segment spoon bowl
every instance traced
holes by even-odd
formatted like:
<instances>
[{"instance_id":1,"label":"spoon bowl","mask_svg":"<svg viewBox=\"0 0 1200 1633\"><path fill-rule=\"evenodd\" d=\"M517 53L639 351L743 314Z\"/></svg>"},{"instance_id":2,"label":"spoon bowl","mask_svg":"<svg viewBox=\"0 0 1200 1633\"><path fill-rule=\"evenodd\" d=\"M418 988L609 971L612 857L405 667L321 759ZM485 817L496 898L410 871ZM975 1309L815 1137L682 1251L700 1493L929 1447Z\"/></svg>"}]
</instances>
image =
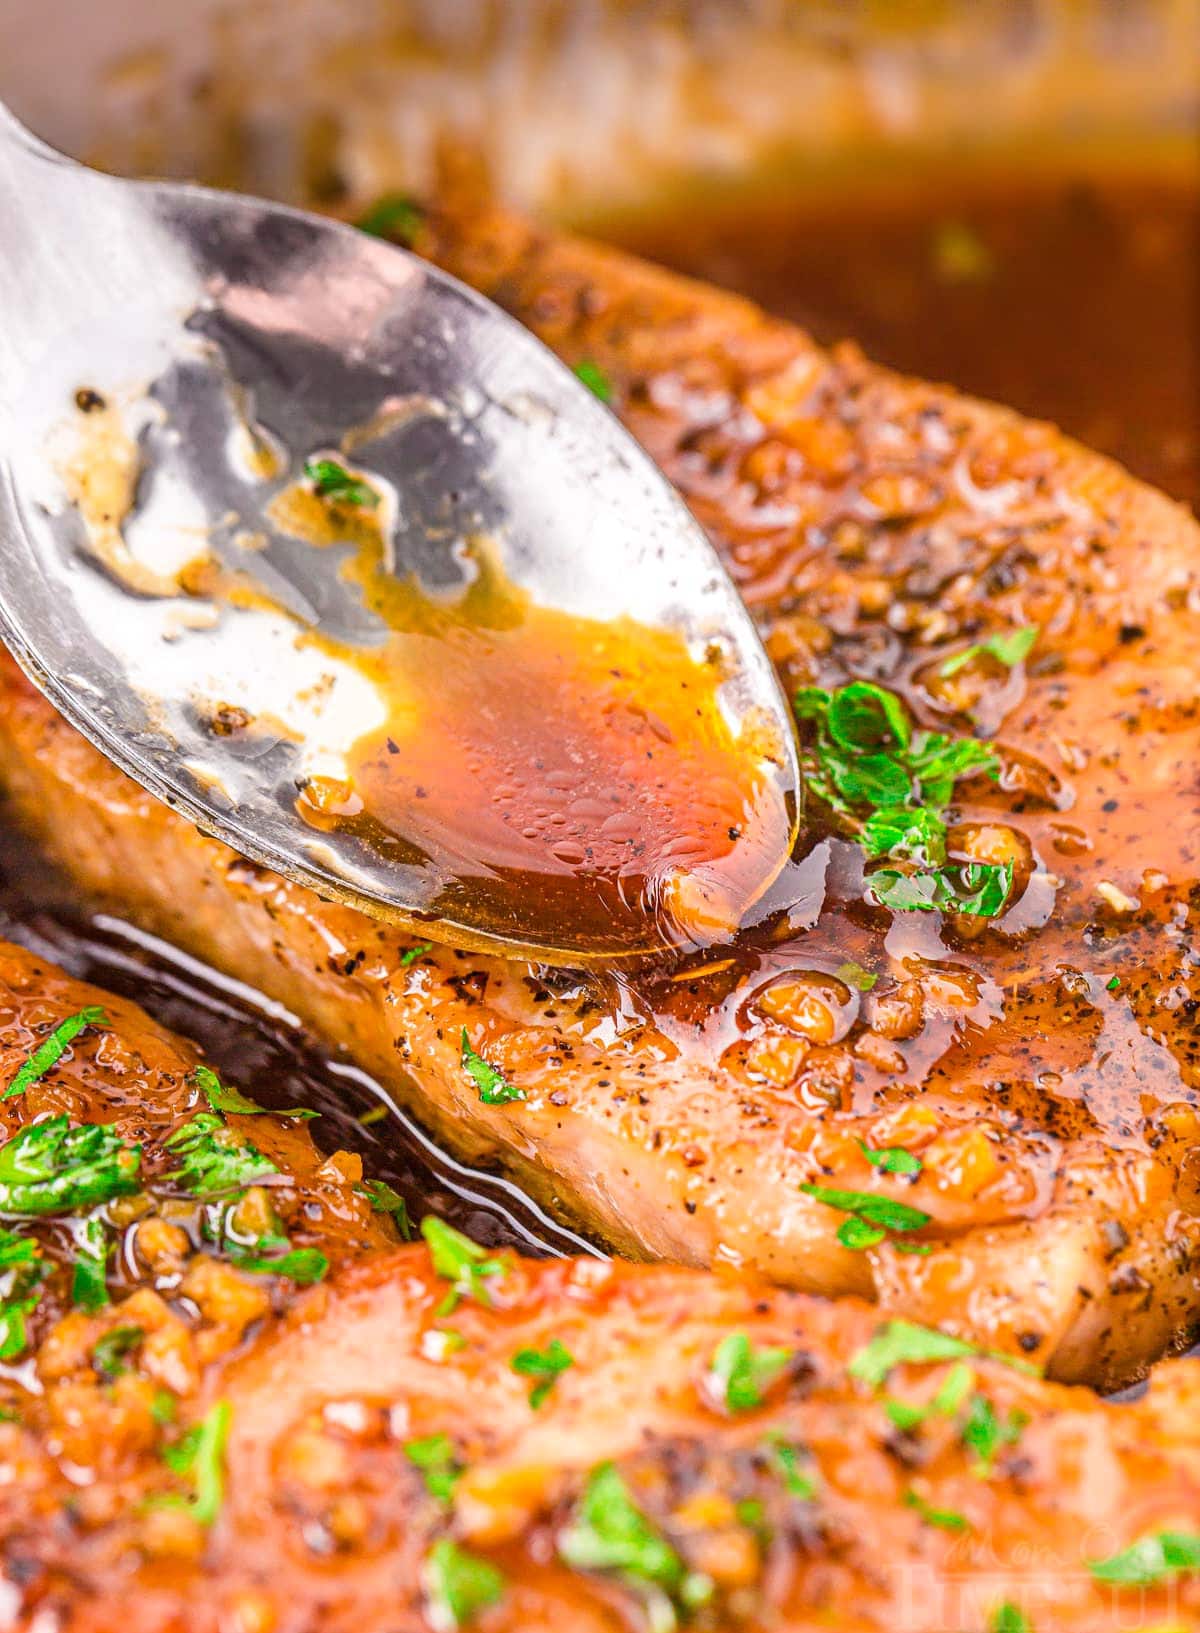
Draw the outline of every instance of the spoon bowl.
<instances>
[{"instance_id":1,"label":"spoon bowl","mask_svg":"<svg viewBox=\"0 0 1200 1633\"><path fill-rule=\"evenodd\" d=\"M780 871L795 837L799 779L790 713L749 616L699 526L611 412L544 346L492 304L411 253L324 217L194 187L122 180L91 172L45 147L0 109L0 217L8 222L0 274L0 633L24 670L79 730L147 789L250 859L373 914L455 945L570 964L724 937ZM354 774L354 744L395 756L404 796L367 808ZM581 754L570 732L585 730L591 672L623 689ZM598 830L621 857L647 854L648 831L667 872L588 862ZM513 631L556 630L538 668ZM650 661L617 661L613 631ZM543 686L545 750L532 736ZM421 731L439 721L445 734L434 753Z\"/></svg>"}]
</instances>

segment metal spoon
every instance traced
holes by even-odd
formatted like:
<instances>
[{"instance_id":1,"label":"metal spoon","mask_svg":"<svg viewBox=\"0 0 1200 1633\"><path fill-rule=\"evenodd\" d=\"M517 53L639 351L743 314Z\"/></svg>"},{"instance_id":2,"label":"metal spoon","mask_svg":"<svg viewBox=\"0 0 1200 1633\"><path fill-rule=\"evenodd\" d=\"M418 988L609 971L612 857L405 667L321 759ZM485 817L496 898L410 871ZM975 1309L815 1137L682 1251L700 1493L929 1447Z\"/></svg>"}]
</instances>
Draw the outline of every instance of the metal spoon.
<instances>
[{"instance_id":1,"label":"metal spoon","mask_svg":"<svg viewBox=\"0 0 1200 1633\"><path fill-rule=\"evenodd\" d=\"M642 942L540 922L535 911L468 902L447 887L447 863L373 846L348 829L317 830L297 813L297 789L337 755L377 705L354 655L377 655L390 635L347 570L351 544L322 548L279 523L279 500L320 452L368 473L382 570L434 597L459 595L479 576L481 548L515 591L540 607L678 633L692 654L721 649L720 707L732 730L754 729L761 787L786 815L739 908L770 884L794 839L799 778L789 712L749 616L698 525L613 415L539 342L488 301L413 255L331 220L239 196L95 174L47 148L0 107L0 540L0 633L23 669L80 731L144 787L246 856L322 892L455 945L567 963L645 949L680 935L648 921Z\"/></svg>"}]
</instances>

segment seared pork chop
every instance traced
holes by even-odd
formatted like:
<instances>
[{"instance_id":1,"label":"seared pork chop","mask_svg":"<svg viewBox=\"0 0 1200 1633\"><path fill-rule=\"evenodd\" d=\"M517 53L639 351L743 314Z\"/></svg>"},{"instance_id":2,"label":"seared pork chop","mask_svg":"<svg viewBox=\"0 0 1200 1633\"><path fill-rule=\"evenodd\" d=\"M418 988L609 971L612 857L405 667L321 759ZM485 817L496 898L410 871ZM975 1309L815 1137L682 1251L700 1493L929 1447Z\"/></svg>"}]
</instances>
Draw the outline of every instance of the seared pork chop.
<instances>
[{"instance_id":1,"label":"seared pork chop","mask_svg":"<svg viewBox=\"0 0 1200 1633\"><path fill-rule=\"evenodd\" d=\"M70 1633L424 1633L746 1629L993 1633L1194 1625L1200 1614L1200 1362L1165 1363L1144 1400L1115 1407L929 1329L890 1319L855 1298L828 1304L741 1276L576 1260L538 1263L484 1250L434 1219L422 1221L427 1244L397 1248L387 1205L344 1153L321 1164L302 1121L261 1111L132 1005L72 981L27 953L0 944L0 1090L0 1186L5 1337L0 1428L0 1555L5 1626Z\"/></svg>"},{"instance_id":2,"label":"seared pork chop","mask_svg":"<svg viewBox=\"0 0 1200 1633\"><path fill-rule=\"evenodd\" d=\"M1200 741L1194 653L1200 648L1200 529L1187 513L1048 427L871 366L850 347L830 353L742 301L494 212L429 217L416 246L511 309L575 364L584 362L716 539L790 687L828 698L849 681L868 681L905 729L974 743L974 766L939 801L960 904L965 881L985 880L970 912L882 906L882 873L815 774L804 837L769 914L731 950L645 971L568 974L426 948L245 863L159 805L103 762L7 664L0 722L0 776L15 814L87 892L282 1000L319 1034L390 1084L455 1151L504 1166L532 1193L627 1255L746 1266L802 1291L862 1295L1040 1363L1065 1380L1126 1378L1188 1328L1200 1308L1195 930ZM516 1091L483 1099L475 1052Z\"/></svg>"}]
</instances>

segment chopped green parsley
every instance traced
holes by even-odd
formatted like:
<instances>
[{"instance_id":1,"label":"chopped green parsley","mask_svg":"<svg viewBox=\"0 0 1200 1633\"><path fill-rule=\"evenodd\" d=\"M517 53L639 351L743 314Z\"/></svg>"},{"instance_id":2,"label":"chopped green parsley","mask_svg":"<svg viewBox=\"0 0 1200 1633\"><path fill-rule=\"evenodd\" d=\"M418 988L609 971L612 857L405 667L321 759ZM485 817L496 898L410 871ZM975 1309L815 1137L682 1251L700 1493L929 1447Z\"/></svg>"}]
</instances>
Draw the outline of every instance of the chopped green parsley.
<instances>
[{"instance_id":1,"label":"chopped green parsley","mask_svg":"<svg viewBox=\"0 0 1200 1633\"><path fill-rule=\"evenodd\" d=\"M498 1603L505 1592L505 1581L501 1572L489 1562L467 1551L449 1538L442 1538L433 1545L426 1559L424 1572L429 1618L437 1633L450 1633L469 1624L482 1611Z\"/></svg>"},{"instance_id":2,"label":"chopped green parsley","mask_svg":"<svg viewBox=\"0 0 1200 1633\"><path fill-rule=\"evenodd\" d=\"M468 1237L434 1216L428 1214L421 1224L421 1233L429 1248L435 1273L452 1284L450 1292L438 1307L437 1315L449 1315L465 1297L490 1308L491 1298L488 1283L491 1278L501 1278L507 1273L502 1259L487 1256L487 1251Z\"/></svg>"},{"instance_id":3,"label":"chopped green parsley","mask_svg":"<svg viewBox=\"0 0 1200 1633\"><path fill-rule=\"evenodd\" d=\"M766 1441L766 1448L776 1471L782 1480L788 1494L802 1501L810 1501L816 1496L816 1477L803 1466L804 1457L801 1449L778 1435L773 1435Z\"/></svg>"},{"instance_id":4,"label":"chopped green parsley","mask_svg":"<svg viewBox=\"0 0 1200 1633\"><path fill-rule=\"evenodd\" d=\"M476 1086L480 1101L489 1106L524 1100L524 1091L508 1082L500 1070L473 1049L464 1026L461 1031L461 1064Z\"/></svg>"},{"instance_id":5,"label":"chopped green parsley","mask_svg":"<svg viewBox=\"0 0 1200 1633\"><path fill-rule=\"evenodd\" d=\"M710 1578L689 1571L680 1555L656 1529L634 1501L623 1478L612 1462L600 1464L589 1476L576 1513L558 1539L558 1553L565 1563L575 1569L614 1573L633 1588L666 1604L666 1608L695 1608L710 1600L714 1588ZM674 1618L660 1625L674 1626Z\"/></svg>"},{"instance_id":6,"label":"chopped green parsley","mask_svg":"<svg viewBox=\"0 0 1200 1633\"><path fill-rule=\"evenodd\" d=\"M1182 1574L1200 1571L1200 1532L1163 1531L1146 1535L1125 1549L1104 1559L1089 1561L1089 1571L1096 1580L1110 1585L1126 1587L1146 1587L1169 1581Z\"/></svg>"},{"instance_id":7,"label":"chopped green parsley","mask_svg":"<svg viewBox=\"0 0 1200 1633\"><path fill-rule=\"evenodd\" d=\"M380 496L368 482L356 476L335 460L324 458L306 461L304 470L317 496L340 506L371 509L379 506Z\"/></svg>"},{"instance_id":8,"label":"chopped green parsley","mask_svg":"<svg viewBox=\"0 0 1200 1633\"><path fill-rule=\"evenodd\" d=\"M317 1117L321 1114L308 1108L295 1107L278 1110L263 1107L243 1094L236 1088L224 1084L216 1073L206 1066L197 1066L191 1076L204 1093L210 1108L214 1113L245 1115L270 1115L299 1120L309 1120Z\"/></svg>"},{"instance_id":9,"label":"chopped green parsley","mask_svg":"<svg viewBox=\"0 0 1200 1633\"><path fill-rule=\"evenodd\" d=\"M1035 643L1039 632L1039 626L1029 625L1010 632L995 634L946 659L938 671L943 678L952 677L978 656L990 656L1007 668L1012 668L1024 661Z\"/></svg>"},{"instance_id":10,"label":"chopped green parsley","mask_svg":"<svg viewBox=\"0 0 1200 1633\"><path fill-rule=\"evenodd\" d=\"M409 196L398 192L389 192L380 196L353 224L361 231L406 247L412 244L424 218L424 212Z\"/></svg>"},{"instance_id":11,"label":"chopped green parsley","mask_svg":"<svg viewBox=\"0 0 1200 1633\"><path fill-rule=\"evenodd\" d=\"M110 1249L107 1230L103 1220L93 1216L83 1226L73 1266L71 1297L73 1304L91 1314L104 1307L110 1302L107 1284L107 1266Z\"/></svg>"},{"instance_id":12,"label":"chopped green parsley","mask_svg":"<svg viewBox=\"0 0 1200 1633\"><path fill-rule=\"evenodd\" d=\"M901 1147L871 1148L861 1139L859 1143L862 1154L871 1165L883 1172L904 1176L920 1174L922 1167L921 1159L915 1154Z\"/></svg>"},{"instance_id":13,"label":"chopped green parsley","mask_svg":"<svg viewBox=\"0 0 1200 1633\"><path fill-rule=\"evenodd\" d=\"M535 1410L541 1406L553 1388L559 1376L574 1365L574 1358L558 1338L552 1338L544 1351L528 1348L518 1351L513 1357L511 1363L512 1370L520 1375L538 1380L529 1394L529 1405Z\"/></svg>"},{"instance_id":14,"label":"chopped green parsley","mask_svg":"<svg viewBox=\"0 0 1200 1633\"><path fill-rule=\"evenodd\" d=\"M754 1409L761 1406L769 1389L786 1372L793 1357L791 1349L770 1347L754 1348L745 1332L734 1332L724 1338L713 1355L708 1376L712 1393L729 1411L736 1412Z\"/></svg>"},{"instance_id":15,"label":"chopped green parsley","mask_svg":"<svg viewBox=\"0 0 1200 1633\"><path fill-rule=\"evenodd\" d=\"M1011 1601L1006 1600L996 1607L991 1616L989 1626L989 1633L1032 1633L1032 1624L1024 1611Z\"/></svg>"},{"instance_id":16,"label":"chopped green parsley","mask_svg":"<svg viewBox=\"0 0 1200 1633\"><path fill-rule=\"evenodd\" d=\"M911 1430L929 1418L935 1416L953 1417L959 1411L973 1387L975 1375L972 1368L964 1362L958 1362L949 1371L933 1399L927 1405L919 1406L893 1399L884 1402L884 1409L892 1423L903 1431Z\"/></svg>"},{"instance_id":17,"label":"chopped green parsley","mask_svg":"<svg viewBox=\"0 0 1200 1633\"><path fill-rule=\"evenodd\" d=\"M930 1223L931 1216L903 1202L873 1193L829 1188L807 1182L799 1188L824 1205L849 1215L836 1234L842 1245L857 1251L877 1245L891 1233L903 1233L919 1230Z\"/></svg>"},{"instance_id":18,"label":"chopped green parsley","mask_svg":"<svg viewBox=\"0 0 1200 1633\"><path fill-rule=\"evenodd\" d=\"M231 1245L227 1249L231 1261L237 1268L251 1273L284 1276L301 1285L310 1285L322 1280L329 1270L328 1257L320 1250L312 1247L292 1248L287 1236L263 1236L250 1248Z\"/></svg>"},{"instance_id":19,"label":"chopped green parsley","mask_svg":"<svg viewBox=\"0 0 1200 1633\"><path fill-rule=\"evenodd\" d=\"M832 691L807 686L796 693L795 712L810 734L802 754L807 785L854 836L870 860L887 858L909 866L880 869L868 874L867 885L876 901L894 911L934 909L994 917L1004 905L1012 884L1012 864L957 864L946 859L947 815L957 781L967 776L999 774L999 760L989 745L970 737L956 738L914 727L901 698L872 682L856 681Z\"/></svg>"},{"instance_id":20,"label":"chopped green parsley","mask_svg":"<svg viewBox=\"0 0 1200 1633\"><path fill-rule=\"evenodd\" d=\"M894 911L946 911L981 917L995 917L1002 911L1012 888L1013 866L1009 861L1001 864L971 863L949 866L937 871L904 872L885 868L876 870L868 876L867 884L876 902Z\"/></svg>"},{"instance_id":21,"label":"chopped green parsley","mask_svg":"<svg viewBox=\"0 0 1200 1633\"><path fill-rule=\"evenodd\" d=\"M461 1463L457 1460L452 1442L444 1433L407 1441L403 1447L406 1458L422 1473L427 1491L440 1502L449 1503L452 1499L454 1488L463 1471Z\"/></svg>"},{"instance_id":22,"label":"chopped green parsley","mask_svg":"<svg viewBox=\"0 0 1200 1633\"><path fill-rule=\"evenodd\" d=\"M410 967L418 958L423 956L432 950L432 943L426 942L415 945L406 950L400 958L399 963L402 968Z\"/></svg>"},{"instance_id":23,"label":"chopped green parsley","mask_svg":"<svg viewBox=\"0 0 1200 1633\"><path fill-rule=\"evenodd\" d=\"M1106 990L1113 992L1117 991L1121 985L1121 979L1119 975L1114 974L1106 983Z\"/></svg>"},{"instance_id":24,"label":"chopped green parsley","mask_svg":"<svg viewBox=\"0 0 1200 1633\"><path fill-rule=\"evenodd\" d=\"M355 1189L367 1198L374 1211L391 1215L402 1240L413 1240L414 1232L405 1199L387 1181L368 1179L358 1184Z\"/></svg>"},{"instance_id":25,"label":"chopped green parsley","mask_svg":"<svg viewBox=\"0 0 1200 1633\"><path fill-rule=\"evenodd\" d=\"M606 404L611 403L614 394L612 381L607 375L593 360L585 359L575 366L574 372L583 384L602 402Z\"/></svg>"},{"instance_id":26,"label":"chopped green parsley","mask_svg":"<svg viewBox=\"0 0 1200 1633\"><path fill-rule=\"evenodd\" d=\"M76 1037L88 1027L109 1025L109 1021L104 1009L98 1006L86 1006L57 1025L27 1057L0 1098L7 1099L21 1095L32 1084L44 1076L59 1060Z\"/></svg>"},{"instance_id":27,"label":"chopped green parsley","mask_svg":"<svg viewBox=\"0 0 1200 1633\"><path fill-rule=\"evenodd\" d=\"M138 1190L141 1147L124 1144L110 1125L87 1123L71 1130L65 1113L29 1125L0 1147L0 1213L32 1216L68 1213L95 1206Z\"/></svg>"},{"instance_id":28,"label":"chopped green parsley","mask_svg":"<svg viewBox=\"0 0 1200 1633\"><path fill-rule=\"evenodd\" d=\"M985 1476L990 1474L998 1453L1005 1447L1016 1443L1029 1420L1023 1412L1014 1411L1002 1420L986 1397L976 1394L971 1400L962 1430L963 1443L977 1455L976 1472Z\"/></svg>"},{"instance_id":29,"label":"chopped green parsley","mask_svg":"<svg viewBox=\"0 0 1200 1633\"><path fill-rule=\"evenodd\" d=\"M958 1511L937 1508L930 1505L914 1491L910 1489L905 1495L905 1504L916 1511L924 1522L936 1528L954 1532L964 1532L970 1529L970 1522Z\"/></svg>"},{"instance_id":30,"label":"chopped green parsley","mask_svg":"<svg viewBox=\"0 0 1200 1633\"><path fill-rule=\"evenodd\" d=\"M40 1283L46 1270L36 1241L17 1232L0 1229L0 1271L6 1275L7 1290L0 1302L0 1360L10 1359L22 1353L27 1345L27 1318L37 1306L40 1298Z\"/></svg>"},{"instance_id":31,"label":"chopped green parsley","mask_svg":"<svg viewBox=\"0 0 1200 1633\"><path fill-rule=\"evenodd\" d=\"M223 1400L215 1404L206 1416L174 1443L163 1448L162 1459L176 1475L191 1477L192 1493L184 1504L196 1521L205 1528L211 1526L219 1513L224 1494L224 1459L231 1419L231 1405Z\"/></svg>"},{"instance_id":32,"label":"chopped green parsley","mask_svg":"<svg viewBox=\"0 0 1200 1633\"><path fill-rule=\"evenodd\" d=\"M839 966L835 972L835 978L862 993L870 992L877 983L879 978L877 974L868 971L861 965L854 961L848 961Z\"/></svg>"},{"instance_id":33,"label":"chopped green parsley","mask_svg":"<svg viewBox=\"0 0 1200 1633\"><path fill-rule=\"evenodd\" d=\"M110 1382L127 1369L127 1358L146 1336L142 1326L130 1324L112 1327L96 1341L92 1351L92 1363L95 1371Z\"/></svg>"},{"instance_id":34,"label":"chopped green parsley","mask_svg":"<svg viewBox=\"0 0 1200 1633\"><path fill-rule=\"evenodd\" d=\"M902 1364L922 1364L973 1357L985 1357L1034 1376L1040 1375L1038 1368L1020 1358L1000 1352L980 1349L951 1335L904 1320L891 1320L881 1327L870 1341L852 1357L847 1369L848 1376L877 1390L893 1369Z\"/></svg>"},{"instance_id":35,"label":"chopped green parsley","mask_svg":"<svg viewBox=\"0 0 1200 1633\"><path fill-rule=\"evenodd\" d=\"M278 1172L277 1166L252 1144L224 1125L222 1118L217 1114L197 1113L163 1143L181 1165L163 1176L167 1180L178 1181L191 1195L202 1198L244 1188L267 1176Z\"/></svg>"}]
</instances>

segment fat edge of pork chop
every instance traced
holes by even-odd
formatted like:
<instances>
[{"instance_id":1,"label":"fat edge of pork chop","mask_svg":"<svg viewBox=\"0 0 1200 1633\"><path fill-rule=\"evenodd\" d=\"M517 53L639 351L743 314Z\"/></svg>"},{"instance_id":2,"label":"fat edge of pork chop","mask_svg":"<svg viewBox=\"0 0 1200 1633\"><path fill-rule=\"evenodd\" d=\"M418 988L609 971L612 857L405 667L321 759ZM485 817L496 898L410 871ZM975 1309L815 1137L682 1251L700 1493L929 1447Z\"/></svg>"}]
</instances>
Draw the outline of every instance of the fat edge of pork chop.
<instances>
[{"instance_id":1,"label":"fat edge of pork chop","mask_svg":"<svg viewBox=\"0 0 1200 1633\"><path fill-rule=\"evenodd\" d=\"M445 1141L471 1159L500 1162L531 1192L624 1252L697 1264L733 1261L806 1291L865 1294L1046 1362L1059 1377L1125 1378L1185 1329L1200 1307L1195 1182L1186 1159L1196 1137L1197 971L1188 922L1195 880L1200 726L1190 667L1197 636L1198 528L1184 512L1046 427L873 367L848 350L830 354L741 301L495 213L432 217L419 247L508 306L572 361L598 362L624 418L681 489L724 553L789 685L868 678L891 687L924 724L999 732L1000 785L957 792L954 814L979 842L1016 846L1021 896L997 929L875 909L833 888L818 921L722 969L571 978L433 949L405 964L402 938L238 860L148 798L101 760L6 665L0 772L14 809L88 892L281 999L319 1033L390 1084ZM799 1189L805 1183L893 1200L930 1218L918 1237L851 1249L838 1236L840 1213ZM1036 659L1008 667L971 657L952 685L939 671L946 654L1036 624ZM526 1097L485 1107L461 1061L462 1030ZM900 1146L919 1158L919 1175L889 1172L866 1154ZM862 994L837 975L849 962L875 978ZM833 838L835 874L853 848Z\"/></svg>"}]
</instances>

